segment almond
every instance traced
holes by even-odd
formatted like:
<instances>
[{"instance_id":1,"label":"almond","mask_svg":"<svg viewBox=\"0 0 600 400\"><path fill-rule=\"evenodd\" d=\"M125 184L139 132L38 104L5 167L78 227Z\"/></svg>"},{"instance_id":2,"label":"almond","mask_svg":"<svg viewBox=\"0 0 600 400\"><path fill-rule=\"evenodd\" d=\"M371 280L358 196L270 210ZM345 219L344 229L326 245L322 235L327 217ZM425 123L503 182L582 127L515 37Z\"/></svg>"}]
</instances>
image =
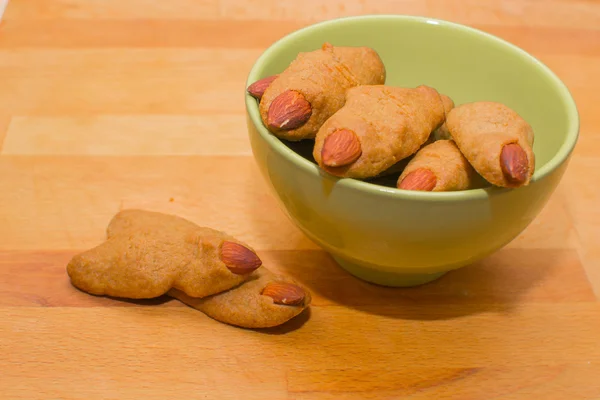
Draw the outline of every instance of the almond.
<instances>
[{"instance_id":1,"label":"almond","mask_svg":"<svg viewBox=\"0 0 600 400\"><path fill-rule=\"evenodd\" d=\"M398 185L398 188L406 190L427 191L432 191L435 187L437 183L437 179L435 174L431 170L423 168L419 168L409 173L408 173Z\"/></svg>"},{"instance_id":2,"label":"almond","mask_svg":"<svg viewBox=\"0 0 600 400\"><path fill-rule=\"evenodd\" d=\"M267 124L269 129L273 131L282 130L291 130L299 128L308 121L312 114L312 108L310 104L301 93L293 90L287 90L275 98L269 107L267 114Z\"/></svg>"},{"instance_id":3,"label":"almond","mask_svg":"<svg viewBox=\"0 0 600 400\"><path fill-rule=\"evenodd\" d=\"M261 294L273 298L274 303L284 305L298 305L302 303L305 297L305 291L300 287L291 283L279 282L271 282L262 290Z\"/></svg>"},{"instance_id":4,"label":"almond","mask_svg":"<svg viewBox=\"0 0 600 400\"><path fill-rule=\"evenodd\" d=\"M237 243L226 241L222 244L220 255L221 260L231 272L237 275L241 275L251 273L262 265L262 262L258 256L251 250Z\"/></svg>"},{"instance_id":5,"label":"almond","mask_svg":"<svg viewBox=\"0 0 600 400\"><path fill-rule=\"evenodd\" d=\"M274 75L259 80L250 85L247 89L248 93L253 97L259 100L261 99L265 91L268 87L279 75Z\"/></svg>"},{"instance_id":6,"label":"almond","mask_svg":"<svg viewBox=\"0 0 600 400\"><path fill-rule=\"evenodd\" d=\"M520 186L527 181L529 170L529 164L526 152L516 143L512 143L504 146L501 153L500 162L502 171L507 181L516 186Z\"/></svg>"},{"instance_id":7,"label":"almond","mask_svg":"<svg viewBox=\"0 0 600 400\"><path fill-rule=\"evenodd\" d=\"M340 129L325 138L321 153L322 162L325 166L332 167L338 167L347 165L352 163L360 157L362 153L360 141L356 134L352 131L347 129Z\"/></svg>"}]
</instances>

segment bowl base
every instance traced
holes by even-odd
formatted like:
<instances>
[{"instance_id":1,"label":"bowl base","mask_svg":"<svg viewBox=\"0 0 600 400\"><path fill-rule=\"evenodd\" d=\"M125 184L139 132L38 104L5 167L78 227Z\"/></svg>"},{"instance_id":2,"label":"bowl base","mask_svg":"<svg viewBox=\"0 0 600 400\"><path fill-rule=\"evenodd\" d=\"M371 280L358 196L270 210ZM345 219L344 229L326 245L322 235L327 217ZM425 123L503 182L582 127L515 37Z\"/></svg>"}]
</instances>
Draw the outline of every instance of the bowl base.
<instances>
[{"instance_id":1,"label":"bowl base","mask_svg":"<svg viewBox=\"0 0 600 400\"><path fill-rule=\"evenodd\" d=\"M379 285L391 287L412 287L417 286L431 282L443 276L448 271L433 273L411 274L404 274L381 271L359 265L355 263L347 261L336 256L332 255L335 261L345 270L354 276L365 281Z\"/></svg>"}]
</instances>

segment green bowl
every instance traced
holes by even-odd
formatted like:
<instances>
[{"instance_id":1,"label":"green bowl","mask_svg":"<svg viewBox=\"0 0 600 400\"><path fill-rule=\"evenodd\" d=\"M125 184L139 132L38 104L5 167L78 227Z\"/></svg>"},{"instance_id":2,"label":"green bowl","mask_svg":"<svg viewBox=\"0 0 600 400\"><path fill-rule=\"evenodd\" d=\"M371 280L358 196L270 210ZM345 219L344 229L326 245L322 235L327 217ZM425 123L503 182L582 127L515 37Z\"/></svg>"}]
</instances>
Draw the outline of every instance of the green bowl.
<instances>
[{"instance_id":1,"label":"green bowl","mask_svg":"<svg viewBox=\"0 0 600 400\"><path fill-rule=\"evenodd\" d=\"M431 193L395 189L395 179L367 182L351 179L340 179L321 172L311 156L312 142L289 143L275 137L262 125L256 100L246 94L247 125L253 154L261 172L285 213L307 236L331 254L340 266L358 278L386 286L414 286L434 280L449 271L476 262L503 247L520 234L536 217L560 182L578 138L579 120L577 108L567 88L551 70L526 52L494 36L459 24L427 18L396 15L372 15L332 20L312 25L292 33L273 44L260 56L250 71L246 86L259 79L283 71L299 52L316 50L326 41L339 46L370 46L379 53L386 67L388 85L410 87L426 84L451 97L456 104L484 100L501 102L514 109L532 125L535 135L536 171L529 186L513 190L493 187L456 192Z\"/></svg>"}]
</instances>

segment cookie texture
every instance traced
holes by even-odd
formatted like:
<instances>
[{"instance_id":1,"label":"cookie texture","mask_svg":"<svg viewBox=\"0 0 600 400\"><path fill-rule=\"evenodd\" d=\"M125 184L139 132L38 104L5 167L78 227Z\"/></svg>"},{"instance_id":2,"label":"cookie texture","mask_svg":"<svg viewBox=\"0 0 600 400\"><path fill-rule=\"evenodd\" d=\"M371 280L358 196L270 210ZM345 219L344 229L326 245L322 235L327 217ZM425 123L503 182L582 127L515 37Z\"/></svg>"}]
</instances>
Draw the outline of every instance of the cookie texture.
<instances>
[{"instance_id":1,"label":"cookie texture","mask_svg":"<svg viewBox=\"0 0 600 400\"><path fill-rule=\"evenodd\" d=\"M241 285L227 291L204 298L193 298L178 290L172 289L168 294L191 307L201 311L215 320L225 323L246 328L266 328L280 325L297 316L309 306L311 302L310 292L296 281L290 277L274 274L262 266L252 274L252 277ZM262 294L265 288L274 283L294 286L303 293L303 298L295 304L276 304L273 298Z\"/></svg>"},{"instance_id":2,"label":"cookie texture","mask_svg":"<svg viewBox=\"0 0 600 400\"><path fill-rule=\"evenodd\" d=\"M420 149L407 165L397 181L399 187L405 178L419 170L426 170L431 172L435 178L435 186L430 190L435 192L444 191L451 191L466 190L473 187L475 179L477 175L475 171L452 140L445 140L441 139L434 142Z\"/></svg>"},{"instance_id":3,"label":"cookie texture","mask_svg":"<svg viewBox=\"0 0 600 400\"><path fill-rule=\"evenodd\" d=\"M309 119L300 126L293 129L271 130L276 136L291 141L314 138L318 130L327 119L344 105L346 89L360 85L375 84L384 84L386 77L386 72L382 61L376 51L368 47L353 47L333 46L326 42L322 48L308 52L300 52L287 68L272 81L262 95L259 106L260 115L265 126L269 127L269 111L274 100L287 91L294 91L303 97L310 105L312 112Z\"/></svg>"},{"instance_id":4,"label":"cookie texture","mask_svg":"<svg viewBox=\"0 0 600 400\"><path fill-rule=\"evenodd\" d=\"M435 89L422 85L416 88L405 88L380 85L364 85L349 89L346 93L346 104L322 125L316 137L313 153L315 160L322 169L336 176L360 179L370 178L379 175L400 161L414 154L428 139L433 131L445 122L445 106L440 95ZM331 137L345 131L349 131L355 134L360 146L360 155L351 162L343 165L333 166L324 157L330 146ZM337 145L343 149L344 145Z\"/></svg>"},{"instance_id":5,"label":"cookie texture","mask_svg":"<svg viewBox=\"0 0 600 400\"><path fill-rule=\"evenodd\" d=\"M451 135L460 150L469 162L482 177L491 184L502 187L512 187L528 185L535 170L535 157L533 152L534 134L532 127L515 111L503 104L495 102L482 102L464 104L452 109L448 115L446 124ZM524 172L522 180L517 183L511 180L502 164L502 154L505 147L512 144L518 146L517 150L524 152L524 157L519 158L518 170Z\"/></svg>"},{"instance_id":6,"label":"cookie texture","mask_svg":"<svg viewBox=\"0 0 600 400\"><path fill-rule=\"evenodd\" d=\"M252 248L223 232L200 226L180 217L161 213L134 209L121 211L113 217L107 228L107 238L105 242L94 248L74 256L67 266L67 272L74 286L88 293L134 299L152 298L167 294L221 322L245 328L261 328L277 326L295 317L311 304L311 296L308 290L290 277L274 274L266 269Z\"/></svg>"},{"instance_id":7,"label":"cookie texture","mask_svg":"<svg viewBox=\"0 0 600 400\"><path fill-rule=\"evenodd\" d=\"M449 132L445 120L442 125L433 131L430 138L432 142L439 140L447 140L452 138ZM442 101L443 107L444 105L445 118L446 120L449 113L455 106L454 102L450 97L440 93L440 97Z\"/></svg>"},{"instance_id":8,"label":"cookie texture","mask_svg":"<svg viewBox=\"0 0 600 400\"><path fill-rule=\"evenodd\" d=\"M248 245L223 232L208 228L198 226L186 220L172 215L140 210L124 210L114 216L107 229L107 240L96 247L74 256L67 265L67 272L73 285L86 292L97 295L106 295L134 299L153 298L165 294L172 288L176 288L191 296L202 297L223 291L238 285L249 278L251 272L260 266L260 260ZM254 256L255 266L247 269L244 273L233 273L222 259L222 246L227 243L234 243L244 247Z\"/></svg>"}]
</instances>

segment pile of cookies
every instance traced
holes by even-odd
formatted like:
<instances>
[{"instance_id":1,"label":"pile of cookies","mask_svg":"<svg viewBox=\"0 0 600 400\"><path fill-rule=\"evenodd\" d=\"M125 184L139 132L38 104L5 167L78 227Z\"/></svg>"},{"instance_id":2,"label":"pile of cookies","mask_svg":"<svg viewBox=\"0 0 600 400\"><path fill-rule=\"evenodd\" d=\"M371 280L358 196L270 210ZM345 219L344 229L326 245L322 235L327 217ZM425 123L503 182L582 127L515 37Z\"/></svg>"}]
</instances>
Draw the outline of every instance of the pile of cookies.
<instances>
[{"instance_id":1,"label":"pile of cookies","mask_svg":"<svg viewBox=\"0 0 600 400\"><path fill-rule=\"evenodd\" d=\"M408 190L435 191L454 191L475 188L482 179L495 186L514 188L529 184L535 168L535 157L532 149L534 137L532 127L516 112L502 103L481 101L455 106L451 98L424 84L413 89L385 85L386 75L385 66L376 51L367 47L337 47L325 42L321 49L300 53L281 74L261 79L247 88L248 93L258 100L262 122L269 131L281 139L291 141L314 140L313 157L321 169L335 176L365 180L398 173L397 188Z\"/></svg>"},{"instance_id":2,"label":"pile of cookies","mask_svg":"<svg viewBox=\"0 0 600 400\"><path fill-rule=\"evenodd\" d=\"M81 290L90 294L132 299L147 299L168 295L220 322L246 328L265 328L280 325L297 316L311 304L311 296L308 290L291 278L269 272L252 248L227 234L207 227L201 227L185 219L176 216L143 210L123 210L113 217L108 226L106 241L96 247L74 256L67 265L67 272L72 284Z\"/></svg>"}]
</instances>

